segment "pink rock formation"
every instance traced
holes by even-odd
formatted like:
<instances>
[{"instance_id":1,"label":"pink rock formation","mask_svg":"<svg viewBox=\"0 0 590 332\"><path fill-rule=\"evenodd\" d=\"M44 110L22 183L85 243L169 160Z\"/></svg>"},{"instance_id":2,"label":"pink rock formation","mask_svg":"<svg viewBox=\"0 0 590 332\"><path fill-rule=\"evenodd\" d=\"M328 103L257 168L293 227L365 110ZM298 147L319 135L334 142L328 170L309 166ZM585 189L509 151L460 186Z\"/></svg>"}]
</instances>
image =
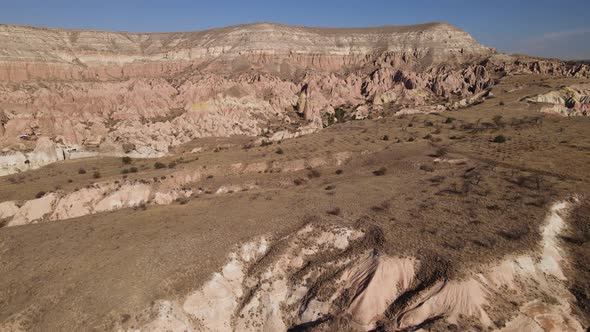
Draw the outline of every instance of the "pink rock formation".
<instances>
[{"instance_id":1,"label":"pink rock formation","mask_svg":"<svg viewBox=\"0 0 590 332\"><path fill-rule=\"evenodd\" d=\"M445 23L348 29L308 28L261 23L187 33L134 33L66 30L0 25L0 138L0 174L12 173L58 160L99 154L153 157L165 155L170 148L200 137L242 135L256 136L263 132L282 138L292 137L315 131L330 123L336 109L343 107L360 110L355 117L367 117L373 109L393 105L403 108L444 104L471 96L494 84L494 77L514 73L536 73L587 77L590 73L587 65L571 65L559 61L505 56L479 44L464 31ZM58 157L52 158L33 150L38 137L49 138L56 146Z\"/></svg>"}]
</instances>

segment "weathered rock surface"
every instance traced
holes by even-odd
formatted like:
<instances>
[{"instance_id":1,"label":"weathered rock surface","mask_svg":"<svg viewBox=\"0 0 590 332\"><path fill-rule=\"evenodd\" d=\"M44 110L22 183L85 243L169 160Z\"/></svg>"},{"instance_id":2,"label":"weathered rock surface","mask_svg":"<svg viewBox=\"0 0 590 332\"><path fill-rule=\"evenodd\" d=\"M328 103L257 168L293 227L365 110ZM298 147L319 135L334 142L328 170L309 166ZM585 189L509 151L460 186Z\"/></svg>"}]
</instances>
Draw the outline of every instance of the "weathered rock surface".
<instances>
[{"instance_id":1,"label":"weathered rock surface","mask_svg":"<svg viewBox=\"0 0 590 332\"><path fill-rule=\"evenodd\" d=\"M463 330L524 331L584 331L568 301L572 296L566 286L562 268L564 258L557 239L566 225L562 215L571 207L572 202L558 202L553 205L542 229L541 253L531 252L507 258L490 267L485 268L464 280L454 280L438 274L424 275L429 268L421 269L423 263L414 258L391 257L365 247L370 242L371 232L336 226L317 226L307 225L289 236L274 240L267 237L258 238L244 244L229 256L229 260L220 272L216 273L200 288L178 300L161 300L147 310L152 318L140 330L152 331L154 326L164 329L177 329L189 331L274 331L297 330L313 326L326 330L346 330L369 331L379 327L394 331L416 330L428 322L441 321L458 326ZM509 304L516 310L500 314L495 308ZM169 308L162 314L162 307ZM121 330L133 330L121 326Z\"/></svg>"},{"instance_id":2,"label":"weathered rock surface","mask_svg":"<svg viewBox=\"0 0 590 332\"><path fill-rule=\"evenodd\" d=\"M448 62L453 59L458 61L474 55L486 54L490 50L478 44L465 32L451 25L443 23L434 23L411 26L392 26L373 28L341 29L311 28L263 23L184 33L133 33L98 31L63 30L4 25L0 27L0 42L3 46L0 68L0 80L17 81L36 79L87 80L110 80L117 78L156 76L172 73L178 73L192 66L207 70L247 71L253 66L277 71L290 76L297 67L339 70L343 67L363 63L370 57L380 53L414 54L426 62Z\"/></svg>"},{"instance_id":3,"label":"weathered rock surface","mask_svg":"<svg viewBox=\"0 0 590 332\"><path fill-rule=\"evenodd\" d=\"M60 159L100 155L155 157L166 155L171 148L201 137L264 134L279 139L307 134L337 121L337 109L355 109L354 119L365 118L372 113L392 109L441 109L437 105L452 109L494 84L497 77L510 74L531 73L584 77L590 73L587 65L570 64L559 61L499 55L492 49L480 45L464 31L446 23L350 29L308 28L262 23L187 33L135 33L64 30L0 25L0 143L0 174L8 174L40 166ZM36 150L36 139L44 137L43 152ZM48 150L50 144L55 144L56 155Z\"/></svg>"},{"instance_id":4,"label":"weathered rock surface","mask_svg":"<svg viewBox=\"0 0 590 332\"><path fill-rule=\"evenodd\" d=\"M548 104L541 109L542 112L566 116L590 116L590 84L578 84L576 85L568 86L548 93L527 98L528 102Z\"/></svg>"}]
</instances>

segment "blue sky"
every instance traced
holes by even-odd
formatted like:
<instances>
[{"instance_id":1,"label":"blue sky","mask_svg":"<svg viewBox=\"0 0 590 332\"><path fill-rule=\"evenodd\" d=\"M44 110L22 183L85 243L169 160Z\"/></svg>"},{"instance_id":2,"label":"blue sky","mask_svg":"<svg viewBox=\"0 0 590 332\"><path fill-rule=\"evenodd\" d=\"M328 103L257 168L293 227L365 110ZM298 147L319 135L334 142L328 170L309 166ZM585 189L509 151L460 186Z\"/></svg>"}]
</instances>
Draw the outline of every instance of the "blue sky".
<instances>
[{"instance_id":1,"label":"blue sky","mask_svg":"<svg viewBox=\"0 0 590 332\"><path fill-rule=\"evenodd\" d=\"M236 24L266 21L287 24L336 27L351 26L401 25L437 21L445 21L458 26L473 35L480 42L508 53L522 53L550 57L590 59L590 0L470 0L353 0L291 0L287 1L243 0L205 0L201 1L177 0L159 1L147 0L0 0L0 23L55 27L129 31L190 31Z\"/></svg>"}]
</instances>

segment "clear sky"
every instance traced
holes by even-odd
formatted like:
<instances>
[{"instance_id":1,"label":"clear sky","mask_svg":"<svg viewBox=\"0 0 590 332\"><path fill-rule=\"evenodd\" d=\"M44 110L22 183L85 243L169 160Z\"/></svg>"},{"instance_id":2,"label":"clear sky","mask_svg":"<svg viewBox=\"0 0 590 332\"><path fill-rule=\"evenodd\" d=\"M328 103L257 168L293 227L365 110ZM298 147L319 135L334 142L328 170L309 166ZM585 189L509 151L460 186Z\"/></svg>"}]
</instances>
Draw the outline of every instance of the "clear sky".
<instances>
[{"instance_id":1,"label":"clear sky","mask_svg":"<svg viewBox=\"0 0 590 332\"><path fill-rule=\"evenodd\" d=\"M432 21L444 21L458 26L473 35L479 42L508 53L525 53L539 56L584 59L590 59L590 0L395 0L299 0L279 1L257 0L159 0L0 0L0 23L69 28L129 31L187 31L262 21L298 25L337 27L417 24Z\"/></svg>"}]
</instances>

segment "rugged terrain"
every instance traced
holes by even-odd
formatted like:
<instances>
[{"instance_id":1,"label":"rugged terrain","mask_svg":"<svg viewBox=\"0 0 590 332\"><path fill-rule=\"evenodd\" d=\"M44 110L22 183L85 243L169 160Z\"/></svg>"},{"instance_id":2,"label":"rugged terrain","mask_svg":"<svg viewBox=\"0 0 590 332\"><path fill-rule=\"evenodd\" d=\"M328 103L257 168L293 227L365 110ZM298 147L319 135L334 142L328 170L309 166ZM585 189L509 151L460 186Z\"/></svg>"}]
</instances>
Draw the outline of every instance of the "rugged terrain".
<instances>
[{"instance_id":1,"label":"rugged terrain","mask_svg":"<svg viewBox=\"0 0 590 332\"><path fill-rule=\"evenodd\" d=\"M358 29L327 29L284 26L266 23L189 33L139 34L0 26L0 110L0 307L0 331L140 330L145 331L332 331L336 330L423 331L585 331L590 323L588 270L590 184L585 177L590 169L589 68L586 64L499 54L478 44L466 33L446 23Z\"/></svg>"}]
</instances>

